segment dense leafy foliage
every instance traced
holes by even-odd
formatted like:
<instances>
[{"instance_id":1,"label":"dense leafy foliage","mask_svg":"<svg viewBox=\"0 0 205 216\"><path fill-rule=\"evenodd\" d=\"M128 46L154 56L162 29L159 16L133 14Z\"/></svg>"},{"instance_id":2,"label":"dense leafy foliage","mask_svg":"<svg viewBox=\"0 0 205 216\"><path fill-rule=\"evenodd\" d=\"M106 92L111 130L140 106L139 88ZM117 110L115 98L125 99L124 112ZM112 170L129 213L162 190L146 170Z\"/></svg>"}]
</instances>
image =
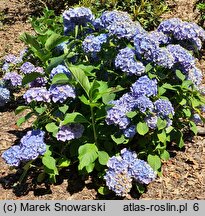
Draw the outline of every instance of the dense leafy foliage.
<instances>
[{"instance_id":1,"label":"dense leafy foliage","mask_svg":"<svg viewBox=\"0 0 205 216\"><path fill-rule=\"evenodd\" d=\"M28 132L21 140L19 145L13 147L3 153L3 157L8 164L15 166L26 163L26 171L32 163L36 166L54 182L61 169L77 163L79 172L90 174L96 173L102 184L120 196L124 196L129 193L133 182L138 185L147 184L154 180L157 174L161 174L162 161L170 159L168 149L171 142L180 148L184 146L183 132L191 131L193 134L197 134L196 125L204 120L201 114L201 110L205 103L201 86L202 73L196 65L196 58L205 39L205 30L193 23L185 22L175 18L163 21L155 31L148 32L136 21L132 20L128 13L116 10L103 12L100 17L95 17L89 8L79 7L65 10L62 17L54 16L47 10L42 18L33 20L33 25L36 32L36 36L24 33L21 38L29 48L17 57L12 55L6 56L2 69L4 73L2 88L11 90L11 94L17 88L23 87L27 90L23 96L25 104L16 108L16 115L27 109L28 114L17 121L19 126L33 115L37 117L33 124L33 130ZM8 97L1 93L0 102L2 106L8 102ZM35 164L36 158L40 159L41 163ZM99 192L107 191L100 188Z\"/></svg>"}]
</instances>

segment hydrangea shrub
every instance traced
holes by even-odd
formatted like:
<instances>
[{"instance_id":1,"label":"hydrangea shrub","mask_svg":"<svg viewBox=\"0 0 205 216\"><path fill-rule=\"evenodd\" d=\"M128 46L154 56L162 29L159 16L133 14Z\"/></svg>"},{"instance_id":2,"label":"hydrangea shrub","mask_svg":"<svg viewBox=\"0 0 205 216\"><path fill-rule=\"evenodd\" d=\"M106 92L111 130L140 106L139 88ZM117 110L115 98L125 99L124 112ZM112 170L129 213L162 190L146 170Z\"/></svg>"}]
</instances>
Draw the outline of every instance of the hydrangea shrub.
<instances>
[{"instance_id":1,"label":"hydrangea shrub","mask_svg":"<svg viewBox=\"0 0 205 216\"><path fill-rule=\"evenodd\" d=\"M25 33L22 38L28 46L28 52L23 61L13 56L6 56L2 70L5 70L4 81L9 81L13 87L21 86L27 89L24 95L25 105L16 108L16 115L26 109L30 111L26 116L19 119L17 123L19 126L31 116L35 115L36 119L33 123L33 130L28 132L21 140L19 145L14 146L4 152L2 156L9 165L18 167L22 163L35 163L35 158L40 158L46 174L53 180L61 168L77 163L79 172L91 174L97 172L103 186L114 192L119 196L126 196L130 191L133 185L145 185L155 180L161 172L162 161L169 159L168 145L173 142L181 149L184 145L183 133L188 131L197 134L196 124L203 122L202 112L205 103L202 82L202 72L197 66L197 56L205 39L205 31L198 25L173 18L162 22L155 31L148 32L137 22L132 20L128 13L115 10L103 12L101 16L96 18L89 8L81 7L67 9L62 16L63 20L56 30L51 28L42 35L37 31L36 37ZM0 101L1 105L7 102L9 93L2 90ZM10 70L15 65L16 71Z\"/></svg>"}]
</instances>

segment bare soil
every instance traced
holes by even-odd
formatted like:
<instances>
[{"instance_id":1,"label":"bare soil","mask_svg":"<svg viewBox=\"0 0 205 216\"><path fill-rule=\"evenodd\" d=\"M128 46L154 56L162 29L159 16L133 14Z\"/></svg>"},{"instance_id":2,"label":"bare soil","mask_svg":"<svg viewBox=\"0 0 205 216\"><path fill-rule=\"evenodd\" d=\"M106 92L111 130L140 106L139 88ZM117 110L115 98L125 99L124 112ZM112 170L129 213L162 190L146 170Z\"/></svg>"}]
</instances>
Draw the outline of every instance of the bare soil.
<instances>
[{"instance_id":1,"label":"bare soil","mask_svg":"<svg viewBox=\"0 0 205 216\"><path fill-rule=\"evenodd\" d=\"M187 137L187 141L184 148L180 151L170 146L171 159L163 164L163 175L159 177L155 181L148 185L146 192L142 195L131 193L131 196L125 199L166 199L170 200L183 199L205 199L205 137L200 136L194 137ZM112 195L108 197L102 197L97 194L96 184L92 177L85 178L80 176L71 169L65 170L61 173L61 176L55 185L51 185L46 182L38 185L35 180L36 176L35 170L30 172L27 181L24 181L20 184L18 180L22 170L10 170L0 156L0 200L14 200L18 199L25 200L71 200L114 199L120 199ZM17 54L25 45L18 39L20 34L26 31L33 32L31 26L27 20L32 11L30 9L24 0L0 0L0 17L2 17L1 12L3 12L3 18L0 18L0 60L5 54L12 53ZM26 123L19 129L16 125L16 121L19 117L14 115L14 110L17 104L8 104L5 110L0 110L0 154L20 139L28 128L31 126L32 120ZM167 13L163 15L164 19L171 17L178 17L184 20L193 21L197 21L199 13L194 7L196 0L168 0L167 2L170 6L171 10ZM204 56L203 54L199 63L201 68L205 71Z\"/></svg>"}]
</instances>

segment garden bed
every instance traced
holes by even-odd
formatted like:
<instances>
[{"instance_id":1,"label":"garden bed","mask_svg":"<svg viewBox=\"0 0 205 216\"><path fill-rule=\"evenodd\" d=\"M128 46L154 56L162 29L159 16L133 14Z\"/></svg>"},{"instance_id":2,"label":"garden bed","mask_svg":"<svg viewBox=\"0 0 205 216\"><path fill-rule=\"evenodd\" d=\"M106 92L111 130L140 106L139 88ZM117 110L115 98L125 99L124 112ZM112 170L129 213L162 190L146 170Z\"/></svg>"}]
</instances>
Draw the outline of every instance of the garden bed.
<instances>
[{"instance_id":1,"label":"garden bed","mask_svg":"<svg viewBox=\"0 0 205 216\"><path fill-rule=\"evenodd\" d=\"M184 149L180 151L176 150L174 147L170 146L171 159L169 161L165 162L162 168L163 172L163 176L158 178L147 187L147 191L143 195L133 194L129 199L168 199L172 200L177 199L205 199L205 138L201 136L197 136L193 138L188 135L187 138ZM17 183L19 173L14 171L9 171L9 168L0 157L0 192L1 190L0 199L50 199L57 200L64 199L68 200L87 199L98 199L102 198L97 195L96 189L92 183L92 179L87 179L84 183L84 179L80 179L77 173L73 173L72 170L64 170L63 178L59 179L56 184L50 185L45 183L41 184L36 184L33 172L30 173L31 177L27 181L22 184ZM18 118L14 113L15 104L9 104L7 108L0 113L0 137L1 151L10 147L15 141L20 139L25 131L31 126L31 122L26 123L20 128L17 127L15 123ZM11 52L15 54L19 52L24 45L18 40L18 36L22 33L26 31L32 32L31 26L22 18L20 17L13 22L1 26L0 33L0 41L2 45L0 48L1 57ZM184 19L188 19L192 21L196 21L198 16L197 12L194 8L194 1L177 0L179 1L168 1L173 6L172 11L164 15L164 18L171 17L178 17ZM6 4L0 3L0 7L7 10L6 16L13 17L19 14L24 17L24 12L19 13L19 10L28 11L28 10L23 2L14 0L10 1L4 0ZM203 70L205 66L204 62L205 57L203 56L200 62L200 66ZM110 197L113 199L118 199L118 197Z\"/></svg>"}]
</instances>

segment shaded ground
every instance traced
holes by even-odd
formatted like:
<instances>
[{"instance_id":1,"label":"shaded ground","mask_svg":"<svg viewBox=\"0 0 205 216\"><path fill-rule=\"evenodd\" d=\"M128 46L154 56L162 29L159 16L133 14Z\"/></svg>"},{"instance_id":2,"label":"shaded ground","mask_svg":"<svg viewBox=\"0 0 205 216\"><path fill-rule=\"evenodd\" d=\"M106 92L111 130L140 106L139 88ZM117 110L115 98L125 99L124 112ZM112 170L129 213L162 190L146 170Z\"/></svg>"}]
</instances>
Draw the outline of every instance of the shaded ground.
<instances>
[{"instance_id":1,"label":"shaded ground","mask_svg":"<svg viewBox=\"0 0 205 216\"><path fill-rule=\"evenodd\" d=\"M157 178L157 180L149 185L145 193L139 197L137 193L128 199L166 199L170 200L179 199L205 199L205 137L198 136L193 138L189 137L184 149L181 151L177 151L171 148L170 152L172 156L170 160L163 165L163 176ZM17 181L21 171L10 170L0 157L0 200L5 199L28 199L32 200L36 199L51 200L65 200L100 199L95 189L92 179L83 179L71 170L64 170L62 174L62 178L58 181L56 185L49 185L45 183L37 185L32 177L35 177L35 172L30 171L30 176L27 181L20 184ZM0 24L0 58L9 53L18 53L24 46L18 39L19 35L26 31L32 32L31 25L24 19L31 13L22 0L0 0L0 12L4 10L6 21L5 25ZM15 116L14 112L15 104L10 104L7 108L0 113L0 154L20 139L24 134L26 129L30 127L31 121L24 124L22 128L18 128L15 123L19 116ZM169 0L168 2L171 7L171 12L165 14L163 18L174 17L178 17L186 20L193 21L197 20L198 14L194 7L195 0ZM200 63L202 70L204 67L204 55ZM108 198L116 199L116 197L110 197Z\"/></svg>"}]
</instances>

